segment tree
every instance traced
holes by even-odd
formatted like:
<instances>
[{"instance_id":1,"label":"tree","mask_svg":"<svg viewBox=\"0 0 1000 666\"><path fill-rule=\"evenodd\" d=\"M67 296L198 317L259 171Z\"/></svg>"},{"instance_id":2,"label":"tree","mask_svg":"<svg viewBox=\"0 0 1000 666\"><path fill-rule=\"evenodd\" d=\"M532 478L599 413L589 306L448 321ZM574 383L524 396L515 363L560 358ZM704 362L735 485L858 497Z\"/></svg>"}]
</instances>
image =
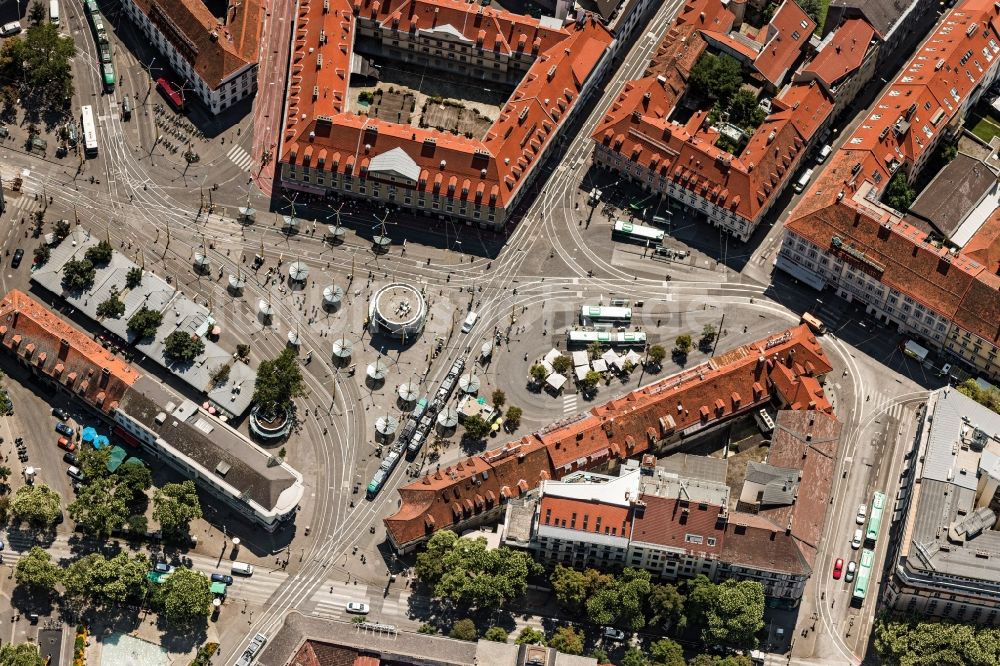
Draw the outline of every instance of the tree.
<instances>
[{"instance_id":1,"label":"tree","mask_svg":"<svg viewBox=\"0 0 1000 666\"><path fill-rule=\"evenodd\" d=\"M68 291L86 291L93 285L95 277L95 270L92 262L86 259L79 260L74 258L66 262L63 266L62 286Z\"/></svg>"},{"instance_id":2,"label":"tree","mask_svg":"<svg viewBox=\"0 0 1000 666\"><path fill-rule=\"evenodd\" d=\"M305 385L295 350L290 348L285 348L276 359L262 361L258 367L257 377L254 395L254 401L264 406L274 406L281 409L290 407L292 399L304 394Z\"/></svg>"},{"instance_id":3,"label":"tree","mask_svg":"<svg viewBox=\"0 0 1000 666\"><path fill-rule=\"evenodd\" d=\"M491 400L493 404L498 410L501 409L506 402L506 396L504 392L499 389L495 389L492 393Z\"/></svg>"},{"instance_id":4,"label":"tree","mask_svg":"<svg viewBox=\"0 0 1000 666\"><path fill-rule=\"evenodd\" d=\"M69 223L65 220L60 220L54 223L54 232L56 239L61 242L63 240L70 234L71 230Z\"/></svg>"},{"instance_id":5,"label":"tree","mask_svg":"<svg viewBox=\"0 0 1000 666\"><path fill-rule=\"evenodd\" d=\"M619 666L647 666L648 660L639 648L635 646L630 646L623 655Z\"/></svg>"},{"instance_id":6,"label":"tree","mask_svg":"<svg viewBox=\"0 0 1000 666\"><path fill-rule=\"evenodd\" d=\"M153 596L153 603L164 611L167 619L171 623L186 625L205 620L211 613L213 596L210 591L210 580L203 574L183 566L175 569L156 589Z\"/></svg>"},{"instance_id":7,"label":"tree","mask_svg":"<svg viewBox=\"0 0 1000 666\"><path fill-rule=\"evenodd\" d=\"M85 251L85 259L97 266L102 266L109 263L113 255L113 248L107 240L102 240L96 245L92 246Z\"/></svg>"},{"instance_id":8,"label":"tree","mask_svg":"<svg viewBox=\"0 0 1000 666\"><path fill-rule=\"evenodd\" d=\"M651 587L651 577L648 571L626 568L608 585L600 586L588 599L586 605L588 617L594 624L619 626L636 632L645 626L644 606Z\"/></svg>"},{"instance_id":9,"label":"tree","mask_svg":"<svg viewBox=\"0 0 1000 666\"><path fill-rule=\"evenodd\" d=\"M8 479L12 473L11 468L5 465L0 465L0 482L5 484Z\"/></svg>"},{"instance_id":10,"label":"tree","mask_svg":"<svg viewBox=\"0 0 1000 666\"><path fill-rule=\"evenodd\" d=\"M662 639L653 643L650 647L650 655L657 666L685 666L685 661L682 646L675 641L667 639Z\"/></svg>"},{"instance_id":11,"label":"tree","mask_svg":"<svg viewBox=\"0 0 1000 666\"><path fill-rule=\"evenodd\" d=\"M143 271L139 266L134 266L127 271L125 284L128 289L132 289L140 285L143 275Z\"/></svg>"},{"instance_id":12,"label":"tree","mask_svg":"<svg viewBox=\"0 0 1000 666\"><path fill-rule=\"evenodd\" d=\"M176 536L185 535L188 531L190 521L202 517L202 513L194 482L190 480L186 480L180 483L168 483L155 492L153 500L154 509L152 515L154 520L158 521L163 532Z\"/></svg>"},{"instance_id":13,"label":"tree","mask_svg":"<svg viewBox=\"0 0 1000 666\"><path fill-rule=\"evenodd\" d=\"M818 24L821 23L822 15L824 14L823 9L824 4L822 0L795 0L796 4L814 21Z\"/></svg>"},{"instance_id":14,"label":"tree","mask_svg":"<svg viewBox=\"0 0 1000 666\"><path fill-rule=\"evenodd\" d=\"M62 571L60 567L51 561L51 557L48 552L38 546L33 546L29 552L18 561L15 570L15 579L18 585L28 588L35 595L48 593L54 590L60 580Z\"/></svg>"},{"instance_id":15,"label":"tree","mask_svg":"<svg viewBox=\"0 0 1000 666\"><path fill-rule=\"evenodd\" d=\"M39 25L45 21L47 13L45 6L38 0L37 0L30 5L28 13L28 19L32 25Z\"/></svg>"},{"instance_id":16,"label":"tree","mask_svg":"<svg viewBox=\"0 0 1000 666\"><path fill-rule=\"evenodd\" d=\"M909 207L913 202L916 197L916 193L908 183L905 171L901 170L896 172L886 188L883 198L884 203L893 208L902 212L907 211Z\"/></svg>"},{"instance_id":17,"label":"tree","mask_svg":"<svg viewBox=\"0 0 1000 666\"><path fill-rule=\"evenodd\" d=\"M509 635L507 631L501 627L497 626L492 626L483 634L483 639L488 641L506 643Z\"/></svg>"},{"instance_id":18,"label":"tree","mask_svg":"<svg viewBox=\"0 0 1000 666\"><path fill-rule=\"evenodd\" d=\"M88 482L109 477L111 474L107 467L111 457L111 451L107 446L100 449L96 449L89 447L83 447L77 454L78 462L78 466L81 470L85 478Z\"/></svg>"},{"instance_id":19,"label":"tree","mask_svg":"<svg viewBox=\"0 0 1000 666\"><path fill-rule=\"evenodd\" d=\"M505 417L506 424L511 431L519 427L523 413L523 411L520 407L512 406L507 411Z\"/></svg>"},{"instance_id":20,"label":"tree","mask_svg":"<svg viewBox=\"0 0 1000 666\"><path fill-rule=\"evenodd\" d=\"M475 624L471 619L467 618L456 621L448 635L452 638L465 641L473 641L477 640L478 634Z\"/></svg>"},{"instance_id":21,"label":"tree","mask_svg":"<svg viewBox=\"0 0 1000 666\"><path fill-rule=\"evenodd\" d=\"M709 654L699 654L687 661L687 666L716 666L717 662L717 658L713 655Z\"/></svg>"},{"instance_id":22,"label":"tree","mask_svg":"<svg viewBox=\"0 0 1000 666\"><path fill-rule=\"evenodd\" d=\"M586 350L590 359L593 360L601 357L603 353L603 348L602 344L598 341L594 341L588 345Z\"/></svg>"},{"instance_id":23,"label":"tree","mask_svg":"<svg viewBox=\"0 0 1000 666\"><path fill-rule=\"evenodd\" d=\"M211 373L210 378L214 385L220 386L226 383L230 377L231 369L231 364L225 363L220 365Z\"/></svg>"},{"instance_id":24,"label":"tree","mask_svg":"<svg viewBox=\"0 0 1000 666\"><path fill-rule=\"evenodd\" d=\"M128 330L132 331L137 341L154 336L162 322L162 313L143 306L136 311L130 318L127 325Z\"/></svg>"},{"instance_id":25,"label":"tree","mask_svg":"<svg viewBox=\"0 0 1000 666\"><path fill-rule=\"evenodd\" d=\"M129 492L120 493L113 478L108 477L90 479L78 495L76 500L67 507L68 512L80 529L95 536L106 538L110 536L114 530L121 528L129 514L125 495L131 496Z\"/></svg>"},{"instance_id":26,"label":"tree","mask_svg":"<svg viewBox=\"0 0 1000 666\"><path fill-rule=\"evenodd\" d=\"M754 581L729 579L717 585L708 580L705 576L700 575L687 582L687 627L699 627L701 640L710 645L729 645L740 648L756 647L756 634L763 628L764 595L761 583Z\"/></svg>"},{"instance_id":27,"label":"tree","mask_svg":"<svg viewBox=\"0 0 1000 666\"><path fill-rule=\"evenodd\" d=\"M994 411L1000 413L1000 391L992 388L980 388L979 384L973 379L969 379L958 385L957 390L964 395Z\"/></svg>"},{"instance_id":28,"label":"tree","mask_svg":"<svg viewBox=\"0 0 1000 666\"><path fill-rule=\"evenodd\" d=\"M659 367L666 356L666 351L662 345L653 345L649 347L647 355L649 360L654 367Z\"/></svg>"},{"instance_id":29,"label":"tree","mask_svg":"<svg viewBox=\"0 0 1000 666\"><path fill-rule=\"evenodd\" d=\"M766 113L760 106L756 96L752 91L740 88L731 98L729 106L729 121L734 124L748 131L756 129L766 119Z\"/></svg>"},{"instance_id":30,"label":"tree","mask_svg":"<svg viewBox=\"0 0 1000 666\"><path fill-rule=\"evenodd\" d=\"M532 380L538 383L544 382L548 374L547 368L541 364L533 364L529 370L529 374Z\"/></svg>"},{"instance_id":31,"label":"tree","mask_svg":"<svg viewBox=\"0 0 1000 666\"><path fill-rule=\"evenodd\" d=\"M684 598L680 593L675 585L667 583L653 586L647 599L647 603L649 611L649 626L660 628L676 625L683 616L684 604Z\"/></svg>"},{"instance_id":32,"label":"tree","mask_svg":"<svg viewBox=\"0 0 1000 666\"><path fill-rule=\"evenodd\" d=\"M250 352L250 345L242 343L236 345L236 350L233 358L244 361L244 362L249 360Z\"/></svg>"},{"instance_id":33,"label":"tree","mask_svg":"<svg viewBox=\"0 0 1000 666\"><path fill-rule=\"evenodd\" d=\"M701 337L699 341L699 346L703 349L709 350L717 337L717 329L714 324L709 323L704 325Z\"/></svg>"},{"instance_id":34,"label":"tree","mask_svg":"<svg viewBox=\"0 0 1000 666\"><path fill-rule=\"evenodd\" d=\"M689 85L698 93L709 100L718 100L723 106L727 106L731 98L740 88L743 82L741 68L739 62L727 55L715 55L706 50L699 58L692 69L688 81Z\"/></svg>"},{"instance_id":35,"label":"tree","mask_svg":"<svg viewBox=\"0 0 1000 666\"><path fill-rule=\"evenodd\" d=\"M874 647L882 662L888 665L973 664L1000 664L1000 629L993 627L980 627L969 624L956 624L948 622L893 622L883 618L876 621L874 629Z\"/></svg>"},{"instance_id":36,"label":"tree","mask_svg":"<svg viewBox=\"0 0 1000 666\"><path fill-rule=\"evenodd\" d=\"M22 104L29 109L32 102L43 108L61 109L73 94L72 73L69 60L75 55L75 46L72 37L62 36L56 26L44 21L30 27L21 38L7 39L0 50L0 74L5 80L18 82L17 89L22 95Z\"/></svg>"},{"instance_id":37,"label":"tree","mask_svg":"<svg viewBox=\"0 0 1000 666\"><path fill-rule=\"evenodd\" d=\"M686 334L682 334L675 339L675 350L678 354L685 355L689 353L692 348L692 339L690 335Z\"/></svg>"},{"instance_id":38,"label":"tree","mask_svg":"<svg viewBox=\"0 0 1000 666\"><path fill-rule=\"evenodd\" d=\"M205 346L204 342L201 338L183 330L178 329L172 332L164 341L164 351L167 358L172 362L183 363L187 363L192 361L198 356L204 352Z\"/></svg>"},{"instance_id":39,"label":"tree","mask_svg":"<svg viewBox=\"0 0 1000 666\"><path fill-rule=\"evenodd\" d=\"M548 646L566 654L575 655L582 655L584 648L584 635L570 626L560 626L548 640Z\"/></svg>"},{"instance_id":40,"label":"tree","mask_svg":"<svg viewBox=\"0 0 1000 666\"><path fill-rule=\"evenodd\" d=\"M18 522L27 522L32 525L45 527L53 525L58 519L61 514L61 496L45 484L37 483L36 484L19 488L15 494L11 506L11 512L14 520Z\"/></svg>"},{"instance_id":41,"label":"tree","mask_svg":"<svg viewBox=\"0 0 1000 666\"><path fill-rule=\"evenodd\" d=\"M598 647L594 647L587 655L587 656L596 660L598 664L607 664L611 663L610 658L606 651L603 649Z\"/></svg>"},{"instance_id":42,"label":"tree","mask_svg":"<svg viewBox=\"0 0 1000 666\"><path fill-rule=\"evenodd\" d=\"M427 544L427 548L417 556L416 572L421 581L433 588L435 596L449 601L459 606L477 608L496 608L525 593L529 573L539 568L526 553L507 548L487 549L485 539L480 538L470 539L461 538L453 531L443 530L434 534Z\"/></svg>"},{"instance_id":43,"label":"tree","mask_svg":"<svg viewBox=\"0 0 1000 666\"><path fill-rule=\"evenodd\" d=\"M438 633L437 628L433 625L426 623L422 623L418 629L418 633L428 635L435 635Z\"/></svg>"},{"instance_id":44,"label":"tree","mask_svg":"<svg viewBox=\"0 0 1000 666\"><path fill-rule=\"evenodd\" d=\"M51 254L51 249L47 243L42 243L36 247L34 251L34 261L37 266L41 266L48 262Z\"/></svg>"},{"instance_id":45,"label":"tree","mask_svg":"<svg viewBox=\"0 0 1000 666\"><path fill-rule=\"evenodd\" d=\"M561 374L564 374L572 368L572 362L569 356L564 354L555 358L552 362L552 366L554 371Z\"/></svg>"},{"instance_id":46,"label":"tree","mask_svg":"<svg viewBox=\"0 0 1000 666\"><path fill-rule=\"evenodd\" d=\"M144 464L134 463L130 460L120 466L115 473L115 478L119 491L127 503L131 504L151 486L151 469Z\"/></svg>"},{"instance_id":47,"label":"tree","mask_svg":"<svg viewBox=\"0 0 1000 666\"><path fill-rule=\"evenodd\" d=\"M545 645L545 637L543 632L526 625L519 633L515 640L515 644L520 645Z\"/></svg>"},{"instance_id":48,"label":"tree","mask_svg":"<svg viewBox=\"0 0 1000 666\"><path fill-rule=\"evenodd\" d=\"M146 575L150 566L148 558L142 554L137 554L130 557L127 552L121 552L111 558L105 558L101 553L92 553L74 561L65 569L63 576L63 584L67 596L80 599L87 599L97 607L116 606L130 601L135 602L142 599L147 588Z\"/></svg>"},{"instance_id":49,"label":"tree","mask_svg":"<svg viewBox=\"0 0 1000 666\"><path fill-rule=\"evenodd\" d=\"M49 662L40 655L38 647L32 643L25 643L19 644L7 643L0 647L0 666L44 666Z\"/></svg>"},{"instance_id":50,"label":"tree","mask_svg":"<svg viewBox=\"0 0 1000 666\"><path fill-rule=\"evenodd\" d=\"M605 574L595 569L588 569L581 571L557 564L550 578L550 585L555 595L557 600L564 609L578 613L583 610L588 599L599 589L614 584L614 577L609 574Z\"/></svg>"},{"instance_id":51,"label":"tree","mask_svg":"<svg viewBox=\"0 0 1000 666\"><path fill-rule=\"evenodd\" d=\"M490 434L492 425L489 422L478 415L473 415L466 417L463 424L465 431L465 437L472 440L482 440Z\"/></svg>"},{"instance_id":52,"label":"tree","mask_svg":"<svg viewBox=\"0 0 1000 666\"><path fill-rule=\"evenodd\" d=\"M148 520L145 515L139 514L131 514L126 521L126 525L130 533L137 535L145 535L148 530Z\"/></svg>"},{"instance_id":53,"label":"tree","mask_svg":"<svg viewBox=\"0 0 1000 666\"><path fill-rule=\"evenodd\" d=\"M116 319L121 317L125 311L125 304L119 298L119 293L117 287L113 287L110 291L107 299L98 305L96 312L97 316L102 319L107 318L112 318Z\"/></svg>"},{"instance_id":54,"label":"tree","mask_svg":"<svg viewBox=\"0 0 1000 666\"><path fill-rule=\"evenodd\" d=\"M592 390L597 387L601 379L601 375L597 371L589 370L580 382L583 388L587 390Z\"/></svg>"}]
</instances>

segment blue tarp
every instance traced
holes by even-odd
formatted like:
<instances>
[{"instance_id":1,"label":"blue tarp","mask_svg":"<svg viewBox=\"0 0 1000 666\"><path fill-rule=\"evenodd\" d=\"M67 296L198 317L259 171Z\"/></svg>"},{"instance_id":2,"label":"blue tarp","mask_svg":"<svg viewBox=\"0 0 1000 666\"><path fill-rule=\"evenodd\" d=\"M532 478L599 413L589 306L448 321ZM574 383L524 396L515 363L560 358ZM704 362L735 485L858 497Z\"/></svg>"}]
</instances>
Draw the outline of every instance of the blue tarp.
<instances>
[{"instance_id":1,"label":"blue tarp","mask_svg":"<svg viewBox=\"0 0 1000 666\"><path fill-rule=\"evenodd\" d=\"M94 438L93 445L95 449L100 449L104 447L109 446L109 437L102 435L98 435Z\"/></svg>"},{"instance_id":2,"label":"blue tarp","mask_svg":"<svg viewBox=\"0 0 1000 666\"><path fill-rule=\"evenodd\" d=\"M83 428L81 435L83 442L90 442L97 437L97 431L92 427L88 427Z\"/></svg>"}]
</instances>

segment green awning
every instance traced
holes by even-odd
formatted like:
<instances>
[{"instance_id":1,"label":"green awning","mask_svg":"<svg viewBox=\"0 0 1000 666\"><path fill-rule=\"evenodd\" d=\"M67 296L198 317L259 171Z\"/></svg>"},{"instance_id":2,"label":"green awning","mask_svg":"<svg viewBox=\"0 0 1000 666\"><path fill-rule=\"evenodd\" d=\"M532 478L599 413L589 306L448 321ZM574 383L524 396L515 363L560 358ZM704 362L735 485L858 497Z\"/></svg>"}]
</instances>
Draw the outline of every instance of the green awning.
<instances>
[{"instance_id":1,"label":"green awning","mask_svg":"<svg viewBox=\"0 0 1000 666\"><path fill-rule=\"evenodd\" d=\"M149 571L147 574L147 579L154 584L161 584L169 577L169 573L165 573L153 571Z\"/></svg>"},{"instance_id":2,"label":"green awning","mask_svg":"<svg viewBox=\"0 0 1000 666\"><path fill-rule=\"evenodd\" d=\"M116 471L128 455L124 449L117 445L112 448L110 457L106 467L108 471L112 473Z\"/></svg>"},{"instance_id":3,"label":"green awning","mask_svg":"<svg viewBox=\"0 0 1000 666\"><path fill-rule=\"evenodd\" d=\"M222 582L212 582L210 588L211 594L219 596L225 596L227 592L227 585Z\"/></svg>"}]
</instances>

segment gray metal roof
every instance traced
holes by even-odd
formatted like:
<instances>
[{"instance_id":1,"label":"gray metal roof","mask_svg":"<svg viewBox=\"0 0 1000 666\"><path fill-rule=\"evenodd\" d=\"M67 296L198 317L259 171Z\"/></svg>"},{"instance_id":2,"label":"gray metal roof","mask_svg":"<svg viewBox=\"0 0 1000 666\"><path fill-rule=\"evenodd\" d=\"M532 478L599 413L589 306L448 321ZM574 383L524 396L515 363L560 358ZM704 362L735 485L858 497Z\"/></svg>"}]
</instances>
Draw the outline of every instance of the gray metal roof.
<instances>
[{"instance_id":1,"label":"gray metal roof","mask_svg":"<svg viewBox=\"0 0 1000 666\"><path fill-rule=\"evenodd\" d=\"M952 238L960 245L964 245L966 232L961 239L956 236L965 220L988 194L997 188L997 171L975 157L960 153L954 159L938 172L909 208L910 215L927 223L944 236Z\"/></svg>"},{"instance_id":2,"label":"gray metal roof","mask_svg":"<svg viewBox=\"0 0 1000 666\"><path fill-rule=\"evenodd\" d=\"M394 172L412 181L417 181L420 174L420 167L402 148L396 147L371 159L368 169L369 173L376 172L382 173L387 172Z\"/></svg>"},{"instance_id":3,"label":"gray metal roof","mask_svg":"<svg viewBox=\"0 0 1000 666\"><path fill-rule=\"evenodd\" d=\"M52 250L49 261L31 275L32 281L64 299L82 313L122 339L134 344L136 349L208 398L218 408L231 415L241 415L250 406L257 373L244 363L233 360L231 354L205 336L214 321L208 308L195 302L161 278L148 270L144 272L141 283L133 289L126 289L126 275L136 264L116 250L109 264L96 270L94 286L88 292L78 293L64 291L62 284L62 268L71 259L83 257L86 251L101 240L82 229L78 228L58 246ZM203 354L190 363L180 364L168 362L162 341L178 328L202 337L205 347ZM163 322L153 339L138 341L127 326L128 319L143 307L162 313ZM107 299L115 286L126 309L122 317L98 319L96 312L98 305ZM231 364L230 376L225 383L216 386L211 379L212 372L225 363Z\"/></svg>"}]
</instances>

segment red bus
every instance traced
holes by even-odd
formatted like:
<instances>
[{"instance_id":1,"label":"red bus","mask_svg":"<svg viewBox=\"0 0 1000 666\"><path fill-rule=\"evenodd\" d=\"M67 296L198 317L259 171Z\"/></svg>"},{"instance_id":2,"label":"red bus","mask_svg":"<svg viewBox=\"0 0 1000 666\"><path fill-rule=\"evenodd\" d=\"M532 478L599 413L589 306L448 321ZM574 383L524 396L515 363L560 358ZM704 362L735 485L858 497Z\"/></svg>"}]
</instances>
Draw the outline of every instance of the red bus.
<instances>
[{"instance_id":1,"label":"red bus","mask_svg":"<svg viewBox=\"0 0 1000 666\"><path fill-rule=\"evenodd\" d=\"M166 99L172 108L178 112L185 112L185 100L182 92L166 78L161 77L156 79L157 88Z\"/></svg>"}]
</instances>

